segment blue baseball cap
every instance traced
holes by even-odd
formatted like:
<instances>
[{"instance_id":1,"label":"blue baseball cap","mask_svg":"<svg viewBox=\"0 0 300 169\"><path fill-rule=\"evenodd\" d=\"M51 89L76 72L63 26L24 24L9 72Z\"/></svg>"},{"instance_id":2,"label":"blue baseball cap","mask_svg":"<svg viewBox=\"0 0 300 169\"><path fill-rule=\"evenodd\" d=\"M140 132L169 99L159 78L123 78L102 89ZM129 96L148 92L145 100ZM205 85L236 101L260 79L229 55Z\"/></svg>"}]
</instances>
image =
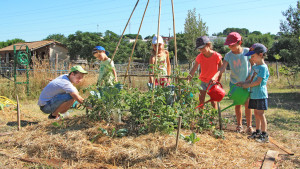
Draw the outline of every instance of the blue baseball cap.
<instances>
[{"instance_id":1,"label":"blue baseball cap","mask_svg":"<svg viewBox=\"0 0 300 169\"><path fill-rule=\"evenodd\" d=\"M93 48L93 52L91 53L96 53L97 50L101 50L106 52L105 53L108 57L109 53L109 52L105 50L105 48L101 46L97 46Z\"/></svg>"},{"instance_id":2,"label":"blue baseball cap","mask_svg":"<svg viewBox=\"0 0 300 169\"><path fill-rule=\"evenodd\" d=\"M259 54L259 53L263 53L263 54L267 52L267 48L262 44L260 43L256 43L252 45L248 53L245 54L245 56L250 56L256 53Z\"/></svg>"},{"instance_id":3,"label":"blue baseball cap","mask_svg":"<svg viewBox=\"0 0 300 169\"><path fill-rule=\"evenodd\" d=\"M209 38L206 36L200 36L202 37L198 37L196 40L196 45L195 49L203 49L201 48L205 47L206 44L210 42Z\"/></svg>"}]
</instances>

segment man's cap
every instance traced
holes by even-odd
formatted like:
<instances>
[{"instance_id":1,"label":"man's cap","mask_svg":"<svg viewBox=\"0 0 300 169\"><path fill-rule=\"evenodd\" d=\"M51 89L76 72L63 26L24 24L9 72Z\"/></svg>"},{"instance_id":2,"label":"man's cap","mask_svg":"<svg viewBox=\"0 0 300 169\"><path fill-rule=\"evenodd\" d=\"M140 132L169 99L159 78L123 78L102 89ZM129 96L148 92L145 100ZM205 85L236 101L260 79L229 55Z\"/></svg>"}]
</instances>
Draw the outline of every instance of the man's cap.
<instances>
[{"instance_id":1,"label":"man's cap","mask_svg":"<svg viewBox=\"0 0 300 169\"><path fill-rule=\"evenodd\" d=\"M83 69L80 65L75 65L77 66L73 66L70 71L70 73L76 71L77 71L81 73L86 74L89 73Z\"/></svg>"},{"instance_id":2,"label":"man's cap","mask_svg":"<svg viewBox=\"0 0 300 169\"><path fill-rule=\"evenodd\" d=\"M155 35L152 40L152 44L156 44L159 43L164 44L163 38L160 36L157 37L157 35Z\"/></svg>"},{"instance_id":3,"label":"man's cap","mask_svg":"<svg viewBox=\"0 0 300 169\"><path fill-rule=\"evenodd\" d=\"M262 44L260 43L256 43L252 45L248 53L245 54L245 56L250 56L256 53L259 54L259 53L263 53L263 54L267 52L267 48Z\"/></svg>"},{"instance_id":4,"label":"man's cap","mask_svg":"<svg viewBox=\"0 0 300 169\"><path fill-rule=\"evenodd\" d=\"M227 37L225 42L224 45L232 45L236 43L242 39L241 35L239 33L235 32L231 32Z\"/></svg>"},{"instance_id":5,"label":"man's cap","mask_svg":"<svg viewBox=\"0 0 300 169\"><path fill-rule=\"evenodd\" d=\"M98 49L99 50L105 51L105 53L108 57L109 53L109 52L105 50L105 48L101 46L97 46L93 48L93 52L91 53L96 53Z\"/></svg>"},{"instance_id":6,"label":"man's cap","mask_svg":"<svg viewBox=\"0 0 300 169\"><path fill-rule=\"evenodd\" d=\"M210 42L209 38L206 36L200 36L202 37L198 37L196 40L196 45L195 49L203 49L201 48L205 47L206 44Z\"/></svg>"}]
</instances>

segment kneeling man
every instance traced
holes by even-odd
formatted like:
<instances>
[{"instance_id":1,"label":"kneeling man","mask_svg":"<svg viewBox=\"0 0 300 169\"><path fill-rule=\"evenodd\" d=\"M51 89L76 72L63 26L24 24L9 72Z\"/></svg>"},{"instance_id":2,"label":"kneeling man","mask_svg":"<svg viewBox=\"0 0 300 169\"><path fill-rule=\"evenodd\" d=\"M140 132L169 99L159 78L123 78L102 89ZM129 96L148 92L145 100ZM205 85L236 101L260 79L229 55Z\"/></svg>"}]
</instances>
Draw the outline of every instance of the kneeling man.
<instances>
[{"instance_id":1,"label":"kneeling man","mask_svg":"<svg viewBox=\"0 0 300 169\"><path fill-rule=\"evenodd\" d=\"M77 66L72 67L69 74L65 74L58 77L50 82L42 91L39 98L38 105L40 106L40 110L45 113L49 114L48 118L51 119L59 119L59 113L63 114L64 113L68 111L75 101L75 100L79 102L79 103L83 103L84 99L80 96L78 91L74 85L72 84L77 84L82 80L84 76L87 72L81 66L77 65Z\"/></svg>"}]
</instances>

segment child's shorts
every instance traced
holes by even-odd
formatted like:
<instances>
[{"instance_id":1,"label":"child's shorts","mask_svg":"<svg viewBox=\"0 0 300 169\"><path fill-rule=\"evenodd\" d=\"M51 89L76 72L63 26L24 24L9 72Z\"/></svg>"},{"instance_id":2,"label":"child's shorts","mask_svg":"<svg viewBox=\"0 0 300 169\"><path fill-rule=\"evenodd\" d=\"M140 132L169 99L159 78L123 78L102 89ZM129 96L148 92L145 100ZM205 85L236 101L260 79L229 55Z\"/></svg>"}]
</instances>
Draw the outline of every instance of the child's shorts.
<instances>
[{"instance_id":1,"label":"child's shorts","mask_svg":"<svg viewBox=\"0 0 300 169\"><path fill-rule=\"evenodd\" d=\"M73 99L71 95L69 94L61 94L57 95L47 102L47 104L43 106L40 106L40 110L45 113L48 114L50 114L54 112L61 104L70 100Z\"/></svg>"},{"instance_id":2,"label":"child's shorts","mask_svg":"<svg viewBox=\"0 0 300 169\"><path fill-rule=\"evenodd\" d=\"M160 78L159 81L159 83L157 79L155 79L155 84L156 86L161 85L162 86L166 86L170 85L168 82L168 78Z\"/></svg>"},{"instance_id":3,"label":"child's shorts","mask_svg":"<svg viewBox=\"0 0 300 169\"><path fill-rule=\"evenodd\" d=\"M208 87L209 83L204 83L206 82L201 81L201 84L202 90L206 91Z\"/></svg>"},{"instance_id":4,"label":"child's shorts","mask_svg":"<svg viewBox=\"0 0 300 169\"><path fill-rule=\"evenodd\" d=\"M249 104L248 108L251 109L263 110L267 110L268 106L268 102L267 98L263 99L251 99L249 100Z\"/></svg>"}]
</instances>

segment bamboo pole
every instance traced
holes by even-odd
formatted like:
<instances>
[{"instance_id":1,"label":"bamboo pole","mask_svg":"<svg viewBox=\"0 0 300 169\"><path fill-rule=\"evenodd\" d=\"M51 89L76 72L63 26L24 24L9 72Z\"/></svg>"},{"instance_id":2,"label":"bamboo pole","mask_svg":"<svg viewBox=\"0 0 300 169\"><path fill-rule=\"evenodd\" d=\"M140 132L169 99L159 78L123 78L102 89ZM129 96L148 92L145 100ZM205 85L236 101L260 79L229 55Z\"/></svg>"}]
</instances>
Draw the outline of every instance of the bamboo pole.
<instances>
[{"instance_id":1,"label":"bamboo pole","mask_svg":"<svg viewBox=\"0 0 300 169\"><path fill-rule=\"evenodd\" d=\"M16 95L17 103L17 120L18 126L18 130L19 132L21 128L20 115L20 107L18 95Z\"/></svg>"},{"instance_id":2,"label":"bamboo pole","mask_svg":"<svg viewBox=\"0 0 300 169\"><path fill-rule=\"evenodd\" d=\"M223 129L222 124L221 110L220 107L220 102L217 102L218 109L219 117L219 122L220 130L222 130Z\"/></svg>"},{"instance_id":3,"label":"bamboo pole","mask_svg":"<svg viewBox=\"0 0 300 169\"><path fill-rule=\"evenodd\" d=\"M148 0L147 4L145 8L144 12L140 25L137 36L136 37L135 42L133 46L131 54L129 60L126 72L125 74L123 83L125 84L125 81L127 76L126 76L128 73L130 66L130 65L134 51L138 38L142 25L144 19L145 13L146 13L149 2L149 0Z\"/></svg>"},{"instance_id":4,"label":"bamboo pole","mask_svg":"<svg viewBox=\"0 0 300 169\"><path fill-rule=\"evenodd\" d=\"M160 22L161 8L161 0L159 2L159 9L158 22L157 37L157 43L158 41L160 29ZM158 48L158 42L156 45L155 63L153 69L154 76L156 74L155 71L155 70L157 63ZM153 88L155 88L155 76L154 78L153 81L154 79ZM159 78L158 76L157 78Z\"/></svg>"},{"instance_id":5,"label":"bamboo pole","mask_svg":"<svg viewBox=\"0 0 300 169\"><path fill-rule=\"evenodd\" d=\"M178 126L177 131L176 142L175 151L177 151L179 138L181 126L182 117L180 115L178 118Z\"/></svg>"},{"instance_id":6,"label":"bamboo pole","mask_svg":"<svg viewBox=\"0 0 300 169\"><path fill-rule=\"evenodd\" d=\"M177 46L176 37L175 22L175 18L174 5L173 0L171 0L172 6L173 21L173 31L174 41L175 55L175 60L176 68L178 64L177 59Z\"/></svg>"},{"instance_id":7,"label":"bamboo pole","mask_svg":"<svg viewBox=\"0 0 300 169\"><path fill-rule=\"evenodd\" d=\"M133 10L128 20L126 25L120 38L115 50L112 56L110 64L112 62L117 51L123 36L127 27L134 12L139 2L139 0L137 0L137 1Z\"/></svg>"}]
</instances>

